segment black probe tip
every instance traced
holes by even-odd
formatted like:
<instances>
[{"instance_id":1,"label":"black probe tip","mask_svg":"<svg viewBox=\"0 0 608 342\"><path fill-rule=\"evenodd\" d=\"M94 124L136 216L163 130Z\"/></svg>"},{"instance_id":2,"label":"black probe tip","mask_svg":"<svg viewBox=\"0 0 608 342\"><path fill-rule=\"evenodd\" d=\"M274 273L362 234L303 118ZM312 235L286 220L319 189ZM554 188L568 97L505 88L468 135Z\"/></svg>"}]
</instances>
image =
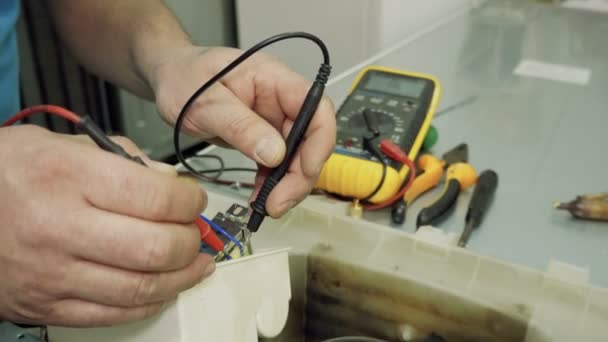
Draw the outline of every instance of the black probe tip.
<instances>
[{"instance_id":1,"label":"black probe tip","mask_svg":"<svg viewBox=\"0 0 608 342\"><path fill-rule=\"evenodd\" d=\"M404 223L405 221L406 214L407 208L407 204L403 201L399 201L398 203L394 205L391 211L391 219L393 224L400 225Z\"/></svg>"},{"instance_id":2,"label":"black probe tip","mask_svg":"<svg viewBox=\"0 0 608 342\"><path fill-rule=\"evenodd\" d=\"M265 217L264 215L254 211L251 215L248 221L247 225L247 229L251 232L257 232L263 221Z\"/></svg>"}]
</instances>

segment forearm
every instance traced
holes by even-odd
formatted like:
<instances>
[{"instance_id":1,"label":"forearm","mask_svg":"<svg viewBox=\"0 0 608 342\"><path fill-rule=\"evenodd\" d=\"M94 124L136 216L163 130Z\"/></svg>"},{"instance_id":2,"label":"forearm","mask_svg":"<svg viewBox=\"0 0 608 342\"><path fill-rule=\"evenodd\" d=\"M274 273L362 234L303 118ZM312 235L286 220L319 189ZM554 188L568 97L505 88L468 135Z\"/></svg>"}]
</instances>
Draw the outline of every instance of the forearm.
<instances>
[{"instance_id":1,"label":"forearm","mask_svg":"<svg viewBox=\"0 0 608 342\"><path fill-rule=\"evenodd\" d=\"M105 79L140 96L150 99L154 98L152 87L155 69L169 54L182 47L190 45L190 40L174 16L161 0L103 0L51 0L47 2L55 22L58 33L75 56L87 69Z\"/></svg>"}]
</instances>

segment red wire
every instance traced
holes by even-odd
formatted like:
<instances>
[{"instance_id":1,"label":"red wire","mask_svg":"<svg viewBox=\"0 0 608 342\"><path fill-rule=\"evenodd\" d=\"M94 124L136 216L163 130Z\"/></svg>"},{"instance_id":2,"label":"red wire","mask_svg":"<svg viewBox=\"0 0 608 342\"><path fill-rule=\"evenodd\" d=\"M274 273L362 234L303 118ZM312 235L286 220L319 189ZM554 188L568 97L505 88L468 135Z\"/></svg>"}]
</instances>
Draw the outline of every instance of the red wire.
<instances>
[{"instance_id":1,"label":"red wire","mask_svg":"<svg viewBox=\"0 0 608 342\"><path fill-rule=\"evenodd\" d=\"M410 158L405 154L405 159L399 160L409 168L408 176L408 180L407 182L396 195L382 202L376 204L366 205L362 206L365 210L372 211L382 209L391 205L398 200L402 198L407 190L409 189L415 178L415 168L414 164Z\"/></svg>"},{"instance_id":2,"label":"red wire","mask_svg":"<svg viewBox=\"0 0 608 342\"><path fill-rule=\"evenodd\" d=\"M62 107L54 105L39 105L27 108L19 112L10 118L0 126L1 127L6 127L12 125L17 122L22 120L27 117L33 114L46 112L47 113L61 117L75 124L79 122L80 118L78 115L71 111Z\"/></svg>"}]
</instances>

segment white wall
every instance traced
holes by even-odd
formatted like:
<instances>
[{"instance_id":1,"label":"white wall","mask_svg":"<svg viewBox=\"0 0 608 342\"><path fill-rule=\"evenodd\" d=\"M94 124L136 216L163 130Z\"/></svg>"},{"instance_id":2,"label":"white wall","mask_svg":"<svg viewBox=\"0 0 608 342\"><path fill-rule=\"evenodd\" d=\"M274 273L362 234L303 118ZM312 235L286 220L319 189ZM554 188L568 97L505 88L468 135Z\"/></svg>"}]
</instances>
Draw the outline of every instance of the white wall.
<instances>
[{"instance_id":1,"label":"white wall","mask_svg":"<svg viewBox=\"0 0 608 342\"><path fill-rule=\"evenodd\" d=\"M471 0L380 0L380 17L379 19L381 31L378 37L381 42L380 46L387 47L403 39L404 35L418 30L426 25L430 25L434 21L458 10L471 5Z\"/></svg>"},{"instance_id":2,"label":"white wall","mask_svg":"<svg viewBox=\"0 0 608 342\"><path fill-rule=\"evenodd\" d=\"M238 45L242 48L249 47L261 40L278 33L299 30L316 34L324 40L330 49L334 75L358 63L382 49L399 41L408 35L453 12L466 6L470 6L471 0L310 0L236 0ZM318 49L308 42L288 41L284 45L270 47L269 51L278 56L297 71L312 78L320 60Z\"/></svg>"},{"instance_id":3,"label":"white wall","mask_svg":"<svg viewBox=\"0 0 608 342\"><path fill-rule=\"evenodd\" d=\"M228 1L222 0L165 0L166 4L172 9L186 30L195 42L204 45L231 45L235 43L234 20L232 16L233 11ZM174 150L172 143L172 128L161 120L153 103L143 100L121 89L119 93L122 111L125 116L123 122L127 135L133 140L148 154L154 158L162 158L172 154ZM181 146L187 146L196 140L184 139Z\"/></svg>"}]
</instances>

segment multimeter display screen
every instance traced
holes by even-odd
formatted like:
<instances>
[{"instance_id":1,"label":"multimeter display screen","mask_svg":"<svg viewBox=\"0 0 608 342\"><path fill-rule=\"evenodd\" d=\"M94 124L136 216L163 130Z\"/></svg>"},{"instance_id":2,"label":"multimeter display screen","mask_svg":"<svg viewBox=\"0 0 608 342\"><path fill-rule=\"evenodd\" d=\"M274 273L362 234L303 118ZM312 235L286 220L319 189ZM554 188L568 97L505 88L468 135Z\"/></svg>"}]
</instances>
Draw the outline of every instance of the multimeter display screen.
<instances>
[{"instance_id":1,"label":"multimeter display screen","mask_svg":"<svg viewBox=\"0 0 608 342\"><path fill-rule=\"evenodd\" d=\"M411 79L403 77L396 77L382 73L370 73L365 87L366 90L375 91L400 96L406 96L416 98L420 97L421 94L424 89L426 84L423 80L415 79Z\"/></svg>"}]
</instances>

